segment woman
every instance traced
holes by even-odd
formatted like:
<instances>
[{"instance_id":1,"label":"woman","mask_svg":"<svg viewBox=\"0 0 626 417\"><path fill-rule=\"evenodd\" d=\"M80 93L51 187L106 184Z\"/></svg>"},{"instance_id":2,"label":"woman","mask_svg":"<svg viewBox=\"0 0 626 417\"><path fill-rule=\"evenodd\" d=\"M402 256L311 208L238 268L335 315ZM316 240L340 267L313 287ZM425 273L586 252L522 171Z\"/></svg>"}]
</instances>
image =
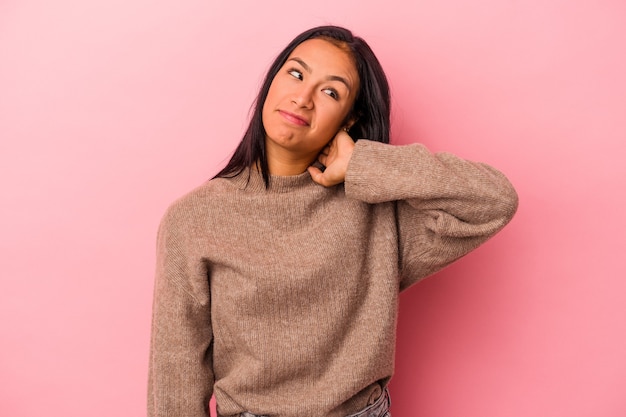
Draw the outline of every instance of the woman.
<instances>
[{"instance_id":1,"label":"woman","mask_svg":"<svg viewBox=\"0 0 626 417\"><path fill-rule=\"evenodd\" d=\"M228 165L214 178L171 205L159 228L149 386L149 416L205 416L210 395L215 394L219 416L336 417L344 416L377 417L388 415L389 399L386 387L392 375L398 292L471 251L501 229L512 218L517 206L517 194L504 176L491 167L445 154L432 154L421 145L389 146L389 88L382 68L367 44L344 28L328 26L311 29L296 37L275 60L259 93L250 126Z\"/></svg>"}]
</instances>

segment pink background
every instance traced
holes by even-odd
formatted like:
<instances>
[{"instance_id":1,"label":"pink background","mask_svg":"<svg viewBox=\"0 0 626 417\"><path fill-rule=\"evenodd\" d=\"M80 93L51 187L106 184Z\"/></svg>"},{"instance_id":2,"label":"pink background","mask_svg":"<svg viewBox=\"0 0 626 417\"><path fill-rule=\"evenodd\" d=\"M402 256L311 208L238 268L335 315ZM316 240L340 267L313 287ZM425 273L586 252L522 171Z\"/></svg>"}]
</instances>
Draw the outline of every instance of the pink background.
<instances>
[{"instance_id":1,"label":"pink background","mask_svg":"<svg viewBox=\"0 0 626 417\"><path fill-rule=\"evenodd\" d=\"M214 174L240 140L249 109L268 64L294 35L312 26L330 23L348 26L370 43L385 67L393 89L393 132L396 143L424 142L433 150L445 150L494 165L506 173L520 192L521 205L515 220L500 235L455 265L409 290L402 298L392 412L398 417L626 416L626 317L624 256L626 224L626 3L622 0L343 1L319 0L313 2L196 0L167 1L143 0L2 0L0 8L0 415L13 417L144 416L156 225L169 203Z\"/></svg>"}]
</instances>

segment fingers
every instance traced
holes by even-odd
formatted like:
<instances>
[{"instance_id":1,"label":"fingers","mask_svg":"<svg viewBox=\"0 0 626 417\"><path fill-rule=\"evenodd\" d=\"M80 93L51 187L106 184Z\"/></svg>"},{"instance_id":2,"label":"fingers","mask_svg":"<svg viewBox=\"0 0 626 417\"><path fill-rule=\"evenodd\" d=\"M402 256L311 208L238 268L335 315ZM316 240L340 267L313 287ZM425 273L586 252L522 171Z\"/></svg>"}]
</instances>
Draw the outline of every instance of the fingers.
<instances>
[{"instance_id":1,"label":"fingers","mask_svg":"<svg viewBox=\"0 0 626 417\"><path fill-rule=\"evenodd\" d=\"M310 166L307 168L310 175L314 182L323 186L327 186L326 183L323 172L318 168L314 166Z\"/></svg>"},{"instance_id":2,"label":"fingers","mask_svg":"<svg viewBox=\"0 0 626 417\"><path fill-rule=\"evenodd\" d=\"M322 165L326 166L327 164L327 162L328 156L324 154L320 153L320 154L317 159Z\"/></svg>"},{"instance_id":3,"label":"fingers","mask_svg":"<svg viewBox=\"0 0 626 417\"><path fill-rule=\"evenodd\" d=\"M315 166L309 166L307 169L311 177L314 182L325 187L330 187L335 185L341 182L343 182L343 178L339 178L332 170L326 169L324 172Z\"/></svg>"},{"instance_id":4,"label":"fingers","mask_svg":"<svg viewBox=\"0 0 626 417\"><path fill-rule=\"evenodd\" d=\"M331 152L331 144L333 143L332 139L327 146L323 148L321 152L319 154L317 159L321 164L326 166L329 161L328 162L329 156Z\"/></svg>"},{"instance_id":5,"label":"fingers","mask_svg":"<svg viewBox=\"0 0 626 417\"><path fill-rule=\"evenodd\" d=\"M309 167L308 170L314 182L326 187L329 187L340 183L344 181L347 168L354 146L354 142L350 136L344 131L340 131L318 154L317 161L326 168L323 172L317 167L313 166Z\"/></svg>"}]
</instances>

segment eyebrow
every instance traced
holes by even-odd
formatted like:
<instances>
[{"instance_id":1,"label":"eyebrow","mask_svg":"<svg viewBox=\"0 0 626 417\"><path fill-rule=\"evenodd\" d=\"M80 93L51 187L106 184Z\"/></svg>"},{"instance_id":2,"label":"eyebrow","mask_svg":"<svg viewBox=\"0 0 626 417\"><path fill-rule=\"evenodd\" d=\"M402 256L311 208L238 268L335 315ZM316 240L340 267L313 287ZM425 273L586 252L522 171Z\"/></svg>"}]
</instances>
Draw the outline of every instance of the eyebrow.
<instances>
[{"instance_id":1,"label":"eyebrow","mask_svg":"<svg viewBox=\"0 0 626 417\"><path fill-rule=\"evenodd\" d=\"M350 92L351 88L349 82L343 77L335 75L331 75L327 77L327 80L332 81L337 81L343 83L347 88ZM312 71L311 67L307 64L301 59L297 57L293 57L288 60L289 61L293 61L291 60L298 62L307 72L311 73Z\"/></svg>"}]
</instances>

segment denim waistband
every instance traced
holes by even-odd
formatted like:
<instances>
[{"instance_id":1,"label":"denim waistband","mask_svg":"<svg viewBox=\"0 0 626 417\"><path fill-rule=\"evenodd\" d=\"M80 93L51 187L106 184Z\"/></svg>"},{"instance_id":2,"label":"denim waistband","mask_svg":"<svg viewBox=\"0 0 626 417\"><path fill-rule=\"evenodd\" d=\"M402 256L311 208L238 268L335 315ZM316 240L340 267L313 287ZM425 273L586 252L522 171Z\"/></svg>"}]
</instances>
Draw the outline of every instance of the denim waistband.
<instances>
[{"instance_id":1,"label":"denim waistband","mask_svg":"<svg viewBox=\"0 0 626 417\"><path fill-rule=\"evenodd\" d=\"M356 413L350 415L345 417L391 417L389 409L391 403L389 394L387 388L384 388L383 392L379 398L372 404L368 406L364 409ZM249 412L244 412L240 414L240 417L269 417L264 415L259 415L253 414Z\"/></svg>"}]
</instances>

